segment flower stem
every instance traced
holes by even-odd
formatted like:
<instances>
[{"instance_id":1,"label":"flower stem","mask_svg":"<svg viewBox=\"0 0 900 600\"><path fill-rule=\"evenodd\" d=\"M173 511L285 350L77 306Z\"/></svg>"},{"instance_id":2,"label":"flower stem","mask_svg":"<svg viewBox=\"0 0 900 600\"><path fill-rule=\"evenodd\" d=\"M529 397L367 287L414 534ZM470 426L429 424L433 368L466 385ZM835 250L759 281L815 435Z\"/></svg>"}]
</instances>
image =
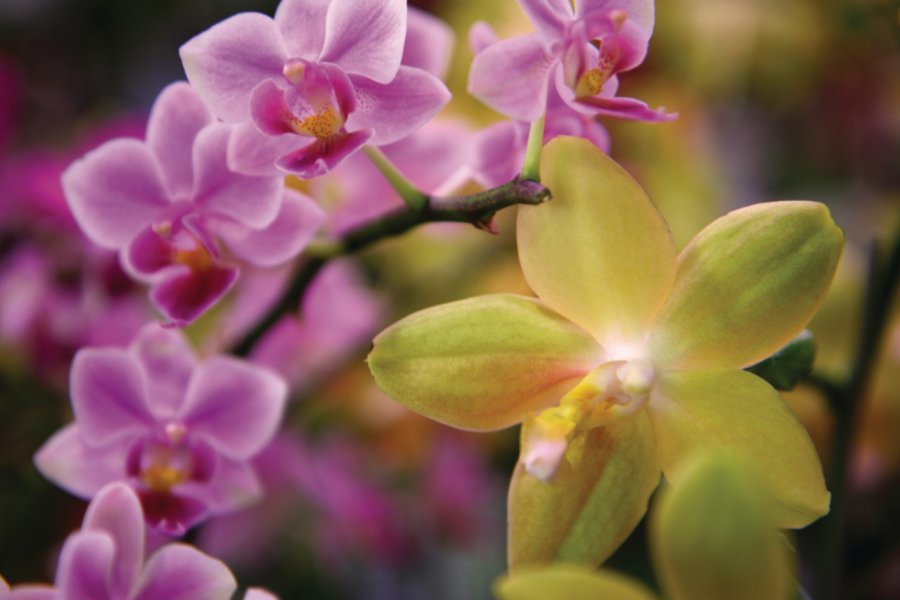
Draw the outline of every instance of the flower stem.
<instances>
[{"instance_id":1,"label":"flower stem","mask_svg":"<svg viewBox=\"0 0 900 600\"><path fill-rule=\"evenodd\" d=\"M540 161L543 141L545 122L545 116L542 115L539 119L531 124L522 171L522 178L538 182L540 181Z\"/></svg>"},{"instance_id":2,"label":"flower stem","mask_svg":"<svg viewBox=\"0 0 900 600\"><path fill-rule=\"evenodd\" d=\"M830 451L829 470L827 480L832 493L831 510L821 523L820 555L817 565L816 598L820 600L836 600L844 595L843 568L846 556L846 523L849 494L849 478L853 448L872 371L885 332L889 311L900 280L900 229L899 227L886 258L877 244L873 244L870 257L863 311L863 322L855 359L848 380L839 383L829 382L827 397L836 424Z\"/></svg>"},{"instance_id":3,"label":"flower stem","mask_svg":"<svg viewBox=\"0 0 900 600\"><path fill-rule=\"evenodd\" d=\"M364 149L365 153L394 189L401 197L408 208L415 211L424 209L428 202L428 197L417 189L393 164L380 150L372 146L366 146Z\"/></svg>"},{"instance_id":4,"label":"flower stem","mask_svg":"<svg viewBox=\"0 0 900 600\"><path fill-rule=\"evenodd\" d=\"M493 231L492 218L497 211L516 204L536 205L551 199L550 191L538 182L518 177L499 187L469 195L449 197L430 197L422 194L425 202L422 208L402 207L387 213L353 229L336 239L317 244L314 252L307 252L305 261L299 265L293 275L290 283L275 303L257 324L233 346L232 353L241 356L246 356L263 335L284 315L297 310L306 289L321 269L332 259L357 252L381 240L404 233L422 224L434 222L456 222L469 223L481 229Z\"/></svg>"}]
</instances>

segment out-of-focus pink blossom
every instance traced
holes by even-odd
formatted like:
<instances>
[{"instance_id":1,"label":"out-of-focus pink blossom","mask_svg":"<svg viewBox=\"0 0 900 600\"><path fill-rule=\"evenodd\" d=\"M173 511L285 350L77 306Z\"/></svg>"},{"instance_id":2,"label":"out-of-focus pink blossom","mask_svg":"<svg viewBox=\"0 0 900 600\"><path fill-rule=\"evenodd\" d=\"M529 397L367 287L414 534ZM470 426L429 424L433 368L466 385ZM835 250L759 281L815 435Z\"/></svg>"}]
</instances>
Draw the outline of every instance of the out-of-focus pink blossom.
<instances>
[{"instance_id":1,"label":"out-of-focus pink blossom","mask_svg":"<svg viewBox=\"0 0 900 600\"><path fill-rule=\"evenodd\" d=\"M407 24L407 9L405 0L282 0L273 19L259 13L243 13L230 18L205 31L182 46L181 55L187 75L215 116L230 122L241 123L228 151L232 166L244 172L268 172L274 161L279 169L307 178L322 174L366 144L383 145L397 141L421 127L449 100L450 94L438 78L423 69L402 65Z\"/></svg>"},{"instance_id":2,"label":"out-of-focus pink blossom","mask_svg":"<svg viewBox=\"0 0 900 600\"><path fill-rule=\"evenodd\" d=\"M411 519L404 516L395 496L375 484L363 464L363 455L357 445L334 439L313 445L288 434L282 434L254 462L266 490L265 499L243 511L218 518L204 526L198 542L206 551L235 564L264 563L280 542L294 540L304 544L312 543L318 555L336 569L350 564L353 559L363 556L383 562L398 564L408 560L417 552L418 542L409 528ZM314 516L310 523L309 512Z\"/></svg>"},{"instance_id":3,"label":"out-of-focus pink blossom","mask_svg":"<svg viewBox=\"0 0 900 600\"><path fill-rule=\"evenodd\" d=\"M643 102L630 98L617 97L618 73L636 68L645 57L654 22L654 0L577 0L575 10L569 0L519 0L537 30L534 34L515 37L487 45L474 57L469 79L469 91L494 109L512 118L528 122L534 122L545 113L550 85L554 86L562 100L574 109L587 114L602 114L621 118L651 121L668 120L675 117L660 110L652 110Z\"/></svg>"},{"instance_id":4,"label":"out-of-focus pink blossom","mask_svg":"<svg viewBox=\"0 0 900 600\"><path fill-rule=\"evenodd\" d=\"M304 296L298 316L286 316L256 346L251 357L254 362L272 368L280 373L295 387L302 388L330 373L363 344L367 344L382 322L384 307L379 297L366 287L354 265L347 261L337 261L327 266L315 279Z\"/></svg>"},{"instance_id":5,"label":"out-of-focus pink blossom","mask_svg":"<svg viewBox=\"0 0 900 600\"><path fill-rule=\"evenodd\" d=\"M98 245L121 252L122 261L132 276L152 284L150 299L167 318L179 325L193 321L231 287L237 276L237 267L223 255L220 240L235 257L257 266L274 266L296 255L308 241L323 219L321 211L306 196L284 188L282 177L240 175L227 168L226 149L234 127L216 122L187 83L175 83L164 89L154 105L148 125L146 142L130 139L111 140L70 167L62 178L70 208L83 231Z\"/></svg>"},{"instance_id":6,"label":"out-of-focus pink blossom","mask_svg":"<svg viewBox=\"0 0 900 600\"><path fill-rule=\"evenodd\" d=\"M60 553L54 587L18 586L10 592L4 591L5 585L0 579L0 598L12 600L229 600L237 586L233 576L224 564L185 544L169 544L155 552L145 561L145 527L140 502L132 490L123 484L111 484L102 489L88 507L81 529L68 537Z\"/></svg>"},{"instance_id":7,"label":"out-of-focus pink blossom","mask_svg":"<svg viewBox=\"0 0 900 600\"><path fill-rule=\"evenodd\" d=\"M88 498L109 482L127 481L140 495L147 521L162 532L178 535L207 516L233 511L257 499L261 491L250 461L272 439L280 421L286 395L286 383L269 370L227 357L216 355L197 362L181 334L152 325L146 327L129 348L89 348L78 351L71 370L70 387L75 422L55 434L37 453L34 460L42 474L75 495Z\"/></svg>"}]
</instances>

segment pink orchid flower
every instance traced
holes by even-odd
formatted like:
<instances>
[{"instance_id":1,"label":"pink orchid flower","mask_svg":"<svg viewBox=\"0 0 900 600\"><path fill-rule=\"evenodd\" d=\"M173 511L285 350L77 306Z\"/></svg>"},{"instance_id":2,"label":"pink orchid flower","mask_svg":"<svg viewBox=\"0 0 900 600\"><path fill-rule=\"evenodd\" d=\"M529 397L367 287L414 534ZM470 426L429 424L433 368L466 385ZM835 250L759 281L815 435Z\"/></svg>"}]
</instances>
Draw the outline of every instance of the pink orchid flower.
<instances>
[{"instance_id":1,"label":"pink orchid flower","mask_svg":"<svg viewBox=\"0 0 900 600\"><path fill-rule=\"evenodd\" d=\"M661 110L651 110L645 103L635 99L616 97L619 73L636 68L645 57L654 22L654 0L577 0L574 11L570 0L519 0L537 30L534 34L514 37L486 47L476 55L470 71L469 91L494 109L512 118L529 122L538 120L546 109L549 89L552 84L562 99L575 110L589 114L600 114L622 118L650 121L669 120L676 117Z\"/></svg>"},{"instance_id":2,"label":"pink orchid flower","mask_svg":"<svg viewBox=\"0 0 900 600\"><path fill-rule=\"evenodd\" d=\"M272 371L227 356L213 356L197 362L180 332L151 325L145 327L129 348L86 348L78 352L72 366L70 385L75 422L55 434L35 455L36 466L48 478L76 496L90 498L111 481L127 482L139 493L147 521L163 533L179 535L206 517L235 510L255 501L262 492L250 462L270 441L277 431L286 398L287 385Z\"/></svg>"},{"instance_id":3,"label":"pink orchid flower","mask_svg":"<svg viewBox=\"0 0 900 600\"><path fill-rule=\"evenodd\" d=\"M401 64L407 27L406 0L282 0L273 19L258 13L240 13L218 24L187 42L180 51L187 77L216 116L228 122L242 123L228 153L234 167L246 173L270 166L274 157L278 168L308 179L324 173L366 144L384 145L405 137L426 123L451 97L441 80L422 69Z\"/></svg>"},{"instance_id":4,"label":"pink orchid flower","mask_svg":"<svg viewBox=\"0 0 900 600\"><path fill-rule=\"evenodd\" d=\"M134 139L119 139L108 142L73 164L63 175L63 185L69 205L81 229L95 244L119 251L124 266L133 277L152 284L150 297L155 306L176 325L188 324L217 301L233 285L239 270L223 253L220 240L235 257L259 267L275 266L295 256L307 243L324 218L317 206L302 194L285 188L282 176L261 177L235 173L227 168L226 149L234 126L216 122L187 83L179 82L166 87L155 102L148 124L146 142Z\"/></svg>"}]
</instances>

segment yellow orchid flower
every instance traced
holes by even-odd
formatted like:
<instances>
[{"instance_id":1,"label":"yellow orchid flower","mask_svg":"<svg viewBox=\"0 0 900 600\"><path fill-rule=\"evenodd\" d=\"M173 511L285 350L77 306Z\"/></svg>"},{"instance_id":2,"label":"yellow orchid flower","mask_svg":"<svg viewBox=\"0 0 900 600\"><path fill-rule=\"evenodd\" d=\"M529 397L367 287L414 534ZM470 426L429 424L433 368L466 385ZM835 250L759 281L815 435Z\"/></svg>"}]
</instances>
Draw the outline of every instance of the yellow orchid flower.
<instances>
[{"instance_id":1,"label":"yellow orchid flower","mask_svg":"<svg viewBox=\"0 0 900 600\"><path fill-rule=\"evenodd\" d=\"M770 501L750 472L738 461L729 456L702 455L691 459L685 469L684 482L676 490L668 489L655 504L651 512L650 544L654 567L665 598L672 600L787 600L796 594L793 555L783 535L777 530ZM548 566L533 566L499 578L494 585L495 595L501 600L657 600L657 596L641 583L608 569L593 570L582 565L558 563Z\"/></svg>"},{"instance_id":2,"label":"yellow orchid flower","mask_svg":"<svg viewBox=\"0 0 900 600\"><path fill-rule=\"evenodd\" d=\"M528 283L539 299L500 293L433 307L409 316L377 335L368 363L378 385L390 396L415 411L452 426L470 430L495 430L523 422L521 459L513 475L509 496L509 558L511 566L554 561L603 562L640 521L661 474L678 486L685 455L704 449L725 450L748 459L779 503L778 524L784 527L803 527L828 511L829 499L818 458L806 432L770 385L742 369L772 354L801 331L825 295L841 252L843 236L822 204L800 201L758 204L729 213L704 229L678 255L663 219L635 181L615 163L583 140L557 137L544 150L542 178L555 197L544 206L520 207L517 228L519 259Z\"/></svg>"}]
</instances>

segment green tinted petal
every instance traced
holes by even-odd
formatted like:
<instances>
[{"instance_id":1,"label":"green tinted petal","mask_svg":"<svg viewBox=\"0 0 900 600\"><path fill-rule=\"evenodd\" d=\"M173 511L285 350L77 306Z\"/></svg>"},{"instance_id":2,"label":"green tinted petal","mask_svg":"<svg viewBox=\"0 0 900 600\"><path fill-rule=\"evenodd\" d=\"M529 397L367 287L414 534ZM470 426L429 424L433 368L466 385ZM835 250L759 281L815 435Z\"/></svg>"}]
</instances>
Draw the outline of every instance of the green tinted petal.
<instances>
[{"instance_id":1,"label":"green tinted petal","mask_svg":"<svg viewBox=\"0 0 900 600\"><path fill-rule=\"evenodd\" d=\"M660 471L654 448L650 424L645 412L640 413L615 425L599 427L577 435L570 441L565 457L550 482L545 482L527 473L521 462L517 465L509 490L509 568L532 564L558 561L587 563L595 566L608 558L624 541L645 514L648 500L659 481ZM522 433L523 440L528 435L526 423Z\"/></svg>"},{"instance_id":2,"label":"green tinted petal","mask_svg":"<svg viewBox=\"0 0 900 600\"><path fill-rule=\"evenodd\" d=\"M702 230L680 255L674 290L653 327L651 347L657 361L675 370L742 367L758 362L786 344L803 329L825 296L836 268L843 244L843 236L824 205L812 202L792 201L759 204L729 213Z\"/></svg>"},{"instance_id":3,"label":"green tinted petal","mask_svg":"<svg viewBox=\"0 0 900 600\"><path fill-rule=\"evenodd\" d=\"M828 512L830 496L825 486L821 464L807 432L771 386L756 376L740 370L718 370L700 372L667 374L662 381L662 392L651 399L650 412L656 443L666 478L676 487L681 484L686 459L695 454L725 452L744 459L778 502L776 518L779 527L803 527Z\"/></svg>"},{"instance_id":4,"label":"green tinted petal","mask_svg":"<svg viewBox=\"0 0 900 600\"><path fill-rule=\"evenodd\" d=\"M553 199L541 206L519 206L517 232L519 259L529 285L546 304L591 332L604 345L642 340L650 320L669 292L674 278L676 252L665 222L639 185L618 165L584 139L557 137L546 145L542 159L542 181L552 191Z\"/></svg>"},{"instance_id":5,"label":"green tinted petal","mask_svg":"<svg viewBox=\"0 0 900 600\"><path fill-rule=\"evenodd\" d=\"M667 595L671 600L786 600L794 593L793 560L787 543L777 529L770 501L760 484L741 463L727 456L706 454L689 463L677 488L666 490L652 511L650 535L655 568Z\"/></svg>"},{"instance_id":6,"label":"green tinted petal","mask_svg":"<svg viewBox=\"0 0 900 600\"><path fill-rule=\"evenodd\" d=\"M588 371L596 365L599 346L587 333L533 299L512 295L488 295L430 308L409 316L377 335L368 363L377 383L389 396L415 411L446 424L465 429L480 430L500 429L519 422L528 414L554 403Z\"/></svg>"},{"instance_id":7,"label":"green tinted petal","mask_svg":"<svg viewBox=\"0 0 900 600\"><path fill-rule=\"evenodd\" d=\"M586 567L574 564L555 564L550 566L519 570L514 574L504 576L497 580L494 586L495 596L500 600L655 600L655 595L642 584L625 576L609 570L595 571Z\"/></svg>"}]
</instances>

